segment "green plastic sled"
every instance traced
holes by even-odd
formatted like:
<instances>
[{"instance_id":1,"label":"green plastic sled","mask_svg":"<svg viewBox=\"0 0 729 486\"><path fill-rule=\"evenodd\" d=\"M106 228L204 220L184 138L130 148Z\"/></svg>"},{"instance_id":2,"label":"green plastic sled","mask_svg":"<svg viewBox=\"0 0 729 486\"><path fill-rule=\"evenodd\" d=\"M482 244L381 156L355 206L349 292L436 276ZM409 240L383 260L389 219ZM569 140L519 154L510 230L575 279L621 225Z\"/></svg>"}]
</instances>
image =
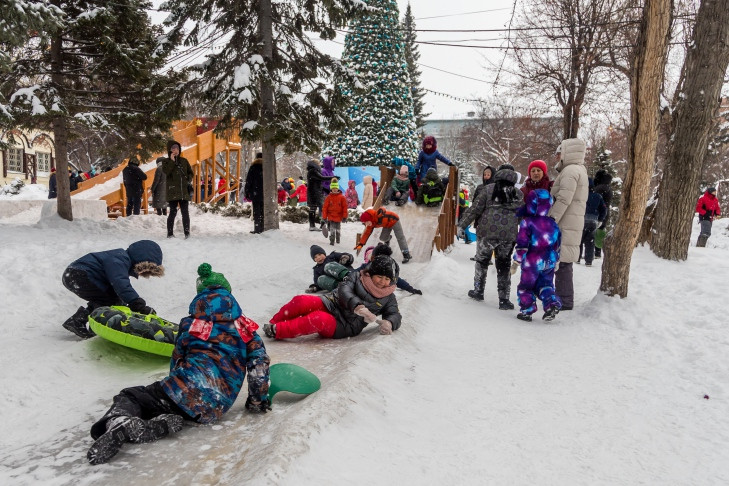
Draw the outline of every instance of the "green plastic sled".
<instances>
[{"instance_id":1,"label":"green plastic sled","mask_svg":"<svg viewBox=\"0 0 729 486\"><path fill-rule=\"evenodd\" d=\"M305 395L313 393L320 389L321 383L317 376L300 366L294 364L284 363L278 363L270 366L269 402L272 402L274 395L281 391Z\"/></svg>"},{"instance_id":2,"label":"green plastic sled","mask_svg":"<svg viewBox=\"0 0 729 486\"><path fill-rule=\"evenodd\" d=\"M163 319L153 314L147 315L132 312L127 306L112 306L110 307L100 307L93 311L88 321L91 329L99 336L114 343L141 351L167 357L171 357L174 350L175 341L178 330L178 324Z\"/></svg>"}]
</instances>

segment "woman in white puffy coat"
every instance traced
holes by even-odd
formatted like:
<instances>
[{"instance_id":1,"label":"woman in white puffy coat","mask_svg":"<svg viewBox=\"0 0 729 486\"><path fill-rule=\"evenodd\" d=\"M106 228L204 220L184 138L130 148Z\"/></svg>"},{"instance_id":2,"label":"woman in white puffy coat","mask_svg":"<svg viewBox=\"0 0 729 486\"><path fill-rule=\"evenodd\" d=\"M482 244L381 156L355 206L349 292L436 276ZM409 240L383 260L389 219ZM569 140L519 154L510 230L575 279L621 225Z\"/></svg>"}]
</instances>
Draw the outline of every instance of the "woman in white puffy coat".
<instances>
[{"instance_id":1,"label":"woman in white puffy coat","mask_svg":"<svg viewBox=\"0 0 729 486\"><path fill-rule=\"evenodd\" d=\"M579 246L581 241L584 223L585 209L589 193L589 184L587 172L584 163L586 148L585 142L581 138L564 139L557 150L558 162L555 167L558 174L551 191L555 201L548 215L558 223L562 233L562 237L559 267L555 274L555 289L563 304L562 310L571 310L574 304L573 263L578 261L579 255Z\"/></svg>"}]
</instances>

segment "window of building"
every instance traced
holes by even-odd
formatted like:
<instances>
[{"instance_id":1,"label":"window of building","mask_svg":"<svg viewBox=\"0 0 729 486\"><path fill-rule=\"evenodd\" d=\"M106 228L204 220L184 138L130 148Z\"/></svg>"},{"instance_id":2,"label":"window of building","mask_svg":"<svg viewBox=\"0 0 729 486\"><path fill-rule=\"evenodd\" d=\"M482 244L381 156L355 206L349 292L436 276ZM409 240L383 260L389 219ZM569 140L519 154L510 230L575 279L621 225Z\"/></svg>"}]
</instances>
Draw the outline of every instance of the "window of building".
<instances>
[{"instance_id":1,"label":"window of building","mask_svg":"<svg viewBox=\"0 0 729 486\"><path fill-rule=\"evenodd\" d=\"M6 154L7 154L8 170L14 172L22 172L23 168L23 150L18 148L8 148Z\"/></svg>"},{"instance_id":2,"label":"window of building","mask_svg":"<svg viewBox=\"0 0 729 486\"><path fill-rule=\"evenodd\" d=\"M42 152L36 152L37 162L37 172L50 172L51 166L51 154Z\"/></svg>"}]
</instances>

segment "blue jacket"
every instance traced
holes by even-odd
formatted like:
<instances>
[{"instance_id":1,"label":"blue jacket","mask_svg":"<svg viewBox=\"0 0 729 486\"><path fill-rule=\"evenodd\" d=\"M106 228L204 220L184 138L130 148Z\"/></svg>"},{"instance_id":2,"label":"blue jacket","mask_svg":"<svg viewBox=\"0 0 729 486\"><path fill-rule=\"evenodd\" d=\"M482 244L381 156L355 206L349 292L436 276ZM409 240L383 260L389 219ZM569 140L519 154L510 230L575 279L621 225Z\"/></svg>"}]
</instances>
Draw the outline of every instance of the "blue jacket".
<instances>
[{"instance_id":1,"label":"blue jacket","mask_svg":"<svg viewBox=\"0 0 729 486\"><path fill-rule=\"evenodd\" d=\"M418 159L415 169L418 176L424 177L427 172L430 168L434 168L437 170L436 164L436 160L440 160L450 166L454 165L449 159L444 156L436 149L432 154L427 154L421 150Z\"/></svg>"},{"instance_id":2,"label":"blue jacket","mask_svg":"<svg viewBox=\"0 0 729 486\"><path fill-rule=\"evenodd\" d=\"M247 337L247 343L236 327L235 320L242 316L242 310L232 294L222 287L210 287L197 294L189 306L190 316L182 319L170 364L170 374L160 382L166 394L195 421L205 424L218 420L234 403L240 391L247 371L249 396L256 400L268 400L269 360L263 341L254 330ZM209 337L205 340L195 333L191 326L198 320L213 324Z\"/></svg>"},{"instance_id":3,"label":"blue jacket","mask_svg":"<svg viewBox=\"0 0 729 486\"><path fill-rule=\"evenodd\" d=\"M601 222L604 221L607 214L607 207L601 195L593 191L592 186L586 203L585 216L585 220L596 220Z\"/></svg>"},{"instance_id":4,"label":"blue jacket","mask_svg":"<svg viewBox=\"0 0 729 486\"><path fill-rule=\"evenodd\" d=\"M408 168L408 176L409 180L414 181L416 178L416 170L412 163L400 157L394 157L392 161L393 164L397 169L398 174L400 169L401 165L406 165Z\"/></svg>"},{"instance_id":5,"label":"blue jacket","mask_svg":"<svg viewBox=\"0 0 729 486\"><path fill-rule=\"evenodd\" d=\"M128 304L140 297L131 285L129 277L139 278L134 271L134 267L137 263L151 262L161 266L163 257L161 248L156 242L149 240L140 240L130 245L127 250L117 249L100 252L90 253L71 263L69 267L75 268L85 271L91 281L101 290L108 293L114 292L124 302Z\"/></svg>"}]
</instances>

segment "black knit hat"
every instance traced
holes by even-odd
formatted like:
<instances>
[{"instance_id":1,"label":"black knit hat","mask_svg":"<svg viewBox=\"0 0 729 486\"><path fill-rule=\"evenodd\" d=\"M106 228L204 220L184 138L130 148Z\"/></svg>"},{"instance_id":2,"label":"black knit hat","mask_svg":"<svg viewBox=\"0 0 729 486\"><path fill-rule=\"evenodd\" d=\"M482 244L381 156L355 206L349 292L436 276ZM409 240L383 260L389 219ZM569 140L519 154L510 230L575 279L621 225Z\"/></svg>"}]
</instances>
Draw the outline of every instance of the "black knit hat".
<instances>
[{"instance_id":1,"label":"black knit hat","mask_svg":"<svg viewBox=\"0 0 729 486\"><path fill-rule=\"evenodd\" d=\"M378 255L372 259L368 266L368 272L371 277L376 275L388 277L393 283L396 277L395 264L393 259L385 255Z\"/></svg>"},{"instance_id":2,"label":"black knit hat","mask_svg":"<svg viewBox=\"0 0 729 486\"><path fill-rule=\"evenodd\" d=\"M324 249L320 246L316 245L311 245L310 250L310 255L312 259L318 254L322 254L326 255L326 253Z\"/></svg>"}]
</instances>

